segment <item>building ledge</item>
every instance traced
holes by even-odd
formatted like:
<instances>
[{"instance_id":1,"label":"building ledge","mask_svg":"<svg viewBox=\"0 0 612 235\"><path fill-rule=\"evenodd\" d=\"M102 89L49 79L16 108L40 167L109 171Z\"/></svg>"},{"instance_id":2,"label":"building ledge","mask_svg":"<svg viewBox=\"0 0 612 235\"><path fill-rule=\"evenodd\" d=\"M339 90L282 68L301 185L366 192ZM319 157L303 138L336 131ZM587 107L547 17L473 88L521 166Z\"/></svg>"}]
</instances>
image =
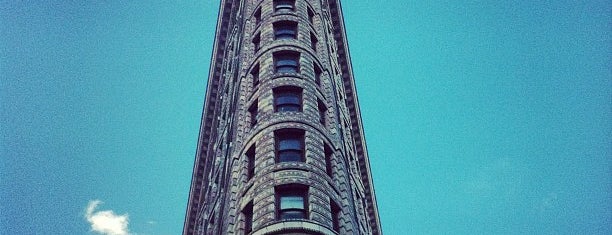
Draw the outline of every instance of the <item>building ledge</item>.
<instances>
[{"instance_id":1,"label":"building ledge","mask_svg":"<svg viewBox=\"0 0 612 235\"><path fill-rule=\"evenodd\" d=\"M300 220L298 221L282 221L267 225L251 233L250 235L265 235L280 234L303 235L337 235L337 233L326 227L316 223L310 221Z\"/></svg>"}]
</instances>

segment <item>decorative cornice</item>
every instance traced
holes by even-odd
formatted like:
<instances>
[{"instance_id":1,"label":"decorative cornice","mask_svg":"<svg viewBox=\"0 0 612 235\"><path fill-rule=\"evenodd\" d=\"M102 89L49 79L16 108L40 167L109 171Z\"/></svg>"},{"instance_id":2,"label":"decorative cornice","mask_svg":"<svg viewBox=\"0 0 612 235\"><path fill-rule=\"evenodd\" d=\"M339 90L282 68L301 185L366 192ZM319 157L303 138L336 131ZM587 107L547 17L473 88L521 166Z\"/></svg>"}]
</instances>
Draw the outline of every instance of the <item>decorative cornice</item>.
<instances>
[{"instance_id":1,"label":"decorative cornice","mask_svg":"<svg viewBox=\"0 0 612 235\"><path fill-rule=\"evenodd\" d=\"M267 225L251 233L251 235L262 235L283 234L287 232L291 232L291 234L302 234L325 235L337 235L337 233L325 226L309 221L303 220L305 221L283 221Z\"/></svg>"},{"instance_id":2,"label":"decorative cornice","mask_svg":"<svg viewBox=\"0 0 612 235\"><path fill-rule=\"evenodd\" d=\"M334 36L338 45L338 57L343 76L343 81L345 88L346 101L350 114L352 126L351 128L357 151L357 155L362 174L362 180L366 188L366 196L373 205L367 209L369 216L373 234L382 234L380 222L371 173L369 159L366 146L361 116L358 102L357 93L354 81L353 72L345 29L340 0L330 0L329 4L333 27L335 29Z\"/></svg>"},{"instance_id":3,"label":"decorative cornice","mask_svg":"<svg viewBox=\"0 0 612 235\"><path fill-rule=\"evenodd\" d=\"M221 0L218 11L219 16L216 29L212 55L211 56L212 60L209 69L209 75L206 92L204 107L201 120L200 129L194 165L192 178L189 195L188 203L183 230L183 234L190 234L189 230L195 227L197 216L197 206L200 202L199 201L202 189L197 187L198 183L206 164L204 162L208 159L205 159L208 154L208 147L211 133L214 127L214 116L216 112L215 108L217 103L219 82L221 77L221 70L226 46L231 12L232 6L238 0Z\"/></svg>"}]
</instances>

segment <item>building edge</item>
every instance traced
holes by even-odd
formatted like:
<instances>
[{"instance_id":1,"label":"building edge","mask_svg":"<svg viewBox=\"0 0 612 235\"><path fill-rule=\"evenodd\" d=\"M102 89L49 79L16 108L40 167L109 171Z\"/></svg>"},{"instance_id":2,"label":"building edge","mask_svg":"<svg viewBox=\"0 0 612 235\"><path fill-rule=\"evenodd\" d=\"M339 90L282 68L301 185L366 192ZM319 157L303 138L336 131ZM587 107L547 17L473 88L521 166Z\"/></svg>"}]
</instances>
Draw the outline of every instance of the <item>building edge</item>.
<instances>
[{"instance_id":1,"label":"building edge","mask_svg":"<svg viewBox=\"0 0 612 235\"><path fill-rule=\"evenodd\" d=\"M363 127L362 120L354 78L345 26L341 2L340 0L330 0L329 3L333 26L340 30L339 34L333 34L338 44L339 60L343 75L343 80L347 97L351 97L353 99L347 99L347 105L351 115L352 120L355 116L352 128L354 141L358 150L358 158L362 172L367 172L361 177L365 177L364 184L368 185L366 193L373 205L369 209L370 219L375 221L370 221L374 231L378 230L378 234L382 234L382 229L379 216L377 202L374 189L369 159Z\"/></svg>"}]
</instances>

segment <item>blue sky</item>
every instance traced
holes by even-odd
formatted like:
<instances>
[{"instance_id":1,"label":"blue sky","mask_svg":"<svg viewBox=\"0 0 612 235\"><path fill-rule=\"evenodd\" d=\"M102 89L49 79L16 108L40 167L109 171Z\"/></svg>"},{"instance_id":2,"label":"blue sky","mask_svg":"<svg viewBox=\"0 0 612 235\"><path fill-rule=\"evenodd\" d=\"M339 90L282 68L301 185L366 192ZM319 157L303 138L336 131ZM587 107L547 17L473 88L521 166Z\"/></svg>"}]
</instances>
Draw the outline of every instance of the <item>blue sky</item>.
<instances>
[{"instance_id":1,"label":"blue sky","mask_svg":"<svg viewBox=\"0 0 612 235\"><path fill-rule=\"evenodd\" d=\"M612 234L612 137L611 1L484 1L344 1L345 20L384 234ZM112 215L130 222L126 226L132 234L162 235L179 234L182 228L219 2L209 0L174 3L101 1L86 4L76 1L0 2L0 234L96 234L86 216L93 222L97 216Z\"/></svg>"}]
</instances>

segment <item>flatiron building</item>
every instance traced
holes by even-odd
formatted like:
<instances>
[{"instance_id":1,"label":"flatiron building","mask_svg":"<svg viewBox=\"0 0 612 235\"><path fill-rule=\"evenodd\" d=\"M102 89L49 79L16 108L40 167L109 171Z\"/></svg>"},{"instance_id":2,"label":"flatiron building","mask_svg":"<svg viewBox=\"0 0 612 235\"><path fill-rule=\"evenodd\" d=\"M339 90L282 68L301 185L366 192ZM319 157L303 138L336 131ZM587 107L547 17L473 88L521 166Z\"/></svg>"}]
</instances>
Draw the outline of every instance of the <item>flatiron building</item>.
<instances>
[{"instance_id":1,"label":"flatiron building","mask_svg":"<svg viewBox=\"0 0 612 235\"><path fill-rule=\"evenodd\" d=\"M208 82L183 232L184 235L199 234L381 234L381 229L351 64L341 8L339 0L221 0Z\"/></svg>"}]
</instances>

